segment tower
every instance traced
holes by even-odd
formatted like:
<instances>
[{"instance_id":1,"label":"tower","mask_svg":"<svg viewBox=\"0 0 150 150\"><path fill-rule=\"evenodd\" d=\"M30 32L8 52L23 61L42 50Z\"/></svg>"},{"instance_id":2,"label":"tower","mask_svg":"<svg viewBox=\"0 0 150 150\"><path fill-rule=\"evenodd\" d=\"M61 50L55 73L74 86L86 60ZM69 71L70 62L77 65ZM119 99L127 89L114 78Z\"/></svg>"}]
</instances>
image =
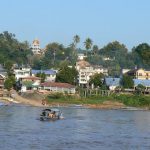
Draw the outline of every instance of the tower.
<instances>
[{"instance_id":1,"label":"tower","mask_svg":"<svg viewBox=\"0 0 150 150\"><path fill-rule=\"evenodd\" d=\"M33 54L40 54L41 50L40 47L40 43L38 39L35 39L32 43L32 50Z\"/></svg>"}]
</instances>

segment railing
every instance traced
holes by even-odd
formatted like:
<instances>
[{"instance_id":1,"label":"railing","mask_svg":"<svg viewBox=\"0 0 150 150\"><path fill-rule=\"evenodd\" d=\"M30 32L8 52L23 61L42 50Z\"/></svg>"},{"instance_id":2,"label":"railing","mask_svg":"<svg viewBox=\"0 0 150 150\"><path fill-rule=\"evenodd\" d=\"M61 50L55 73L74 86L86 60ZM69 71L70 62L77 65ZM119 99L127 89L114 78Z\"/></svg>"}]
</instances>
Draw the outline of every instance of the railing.
<instances>
[{"instance_id":1,"label":"railing","mask_svg":"<svg viewBox=\"0 0 150 150\"><path fill-rule=\"evenodd\" d=\"M111 92L110 90L106 90L94 89L79 89L79 94L81 97L85 97L86 99L86 97L95 96L108 96L112 93Z\"/></svg>"}]
</instances>

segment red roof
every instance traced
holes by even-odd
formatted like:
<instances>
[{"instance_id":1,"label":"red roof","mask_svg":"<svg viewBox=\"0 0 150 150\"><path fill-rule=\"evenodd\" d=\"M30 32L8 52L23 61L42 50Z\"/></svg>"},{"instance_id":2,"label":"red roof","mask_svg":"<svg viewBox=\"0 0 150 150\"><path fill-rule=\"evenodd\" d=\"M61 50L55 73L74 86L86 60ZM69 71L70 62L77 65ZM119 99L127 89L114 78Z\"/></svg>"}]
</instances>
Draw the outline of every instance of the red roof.
<instances>
[{"instance_id":1,"label":"red roof","mask_svg":"<svg viewBox=\"0 0 150 150\"><path fill-rule=\"evenodd\" d=\"M51 82L45 82L40 84L42 85L40 86L49 87L53 87L66 88L75 88L75 86L67 83Z\"/></svg>"},{"instance_id":2,"label":"red roof","mask_svg":"<svg viewBox=\"0 0 150 150\"><path fill-rule=\"evenodd\" d=\"M22 79L31 80L40 80L42 78L31 76L27 77L23 77Z\"/></svg>"}]
</instances>

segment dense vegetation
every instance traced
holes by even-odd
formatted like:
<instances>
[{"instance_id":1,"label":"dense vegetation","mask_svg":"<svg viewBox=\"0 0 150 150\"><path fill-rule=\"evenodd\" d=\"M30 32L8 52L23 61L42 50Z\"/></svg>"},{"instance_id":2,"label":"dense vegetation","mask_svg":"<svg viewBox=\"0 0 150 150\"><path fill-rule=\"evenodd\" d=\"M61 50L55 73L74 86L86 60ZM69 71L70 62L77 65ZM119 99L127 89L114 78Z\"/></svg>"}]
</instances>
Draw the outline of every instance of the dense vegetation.
<instances>
[{"instance_id":1,"label":"dense vegetation","mask_svg":"<svg viewBox=\"0 0 150 150\"><path fill-rule=\"evenodd\" d=\"M30 64L30 59L32 55L32 53L30 49L30 47L27 41L23 42L20 42L16 39L14 34L10 33L9 33L6 31L0 34L0 64L2 64L9 70L11 68L12 64L16 63L19 64Z\"/></svg>"},{"instance_id":2,"label":"dense vegetation","mask_svg":"<svg viewBox=\"0 0 150 150\"><path fill-rule=\"evenodd\" d=\"M137 95L120 94L122 95L113 94L109 96L93 96L86 98L81 98L76 96L72 96L67 94L65 95L61 93L56 93L58 94L52 94L47 97L47 99L48 103L52 103L67 104L101 104L105 101L109 101L116 102L114 101L120 102L126 105L126 106L139 107L148 107L150 110L150 96L140 95L141 96Z\"/></svg>"},{"instance_id":3,"label":"dense vegetation","mask_svg":"<svg viewBox=\"0 0 150 150\"><path fill-rule=\"evenodd\" d=\"M122 68L134 68L135 66L150 69L150 45L146 43L139 44L139 45L134 47L133 49L129 51L124 44L120 43L117 41L112 42L108 43L105 47L100 48L89 38L87 38L83 44L84 44L85 49L86 50L77 48L77 44L80 42L80 38L77 34L73 37L73 41L70 45L66 47L62 44L55 42L50 43L46 45L45 51L45 55L38 57L40 56L33 56L29 45L27 41L23 42L21 42L15 38L15 35L6 31L2 33L0 35L0 63L5 65L4 66L9 69L8 70L10 69L12 64L15 63L20 65L23 64L28 64L32 67L36 69L41 69L56 68L60 67L63 61L67 61L69 65L74 65L77 60L77 53L80 52L87 54L87 60L91 63L97 65L103 65L104 67L108 67L109 71L109 74L113 76L119 76L121 67ZM106 60L105 58L110 58Z\"/></svg>"}]
</instances>

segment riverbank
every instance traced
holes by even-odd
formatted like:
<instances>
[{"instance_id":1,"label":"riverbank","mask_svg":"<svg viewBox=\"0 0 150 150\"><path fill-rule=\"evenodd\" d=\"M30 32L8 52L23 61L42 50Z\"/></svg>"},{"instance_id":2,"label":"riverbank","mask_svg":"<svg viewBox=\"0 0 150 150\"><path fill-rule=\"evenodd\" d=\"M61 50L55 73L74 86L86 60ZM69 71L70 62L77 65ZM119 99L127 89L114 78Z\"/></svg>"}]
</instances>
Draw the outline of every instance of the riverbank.
<instances>
[{"instance_id":1,"label":"riverbank","mask_svg":"<svg viewBox=\"0 0 150 150\"><path fill-rule=\"evenodd\" d=\"M32 106L45 107L54 107L61 106L65 107L76 106L80 106L86 108L106 109L122 109L135 108L145 110L150 110L150 96L138 95L124 95L126 94L118 95L102 96L83 98L76 95L72 95L57 93L54 94L54 93L47 96L37 93L26 93L22 95L20 95L17 93L13 91L13 98L3 99L3 102L10 103L18 103ZM43 102L44 99L44 104Z\"/></svg>"},{"instance_id":2,"label":"riverbank","mask_svg":"<svg viewBox=\"0 0 150 150\"><path fill-rule=\"evenodd\" d=\"M76 96L57 94L51 94L46 98L47 104L52 106L56 106L60 105L61 106L72 105L76 104L77 105L81 105L90 108L108 109L124 109L130 107L132 107L141 109L146 110L150 110L150 96L138 95L127 95L123 94L121 95L117 95L103 96L91 97L85 98L81 98Z\"/></svg>"}]
</instances>

